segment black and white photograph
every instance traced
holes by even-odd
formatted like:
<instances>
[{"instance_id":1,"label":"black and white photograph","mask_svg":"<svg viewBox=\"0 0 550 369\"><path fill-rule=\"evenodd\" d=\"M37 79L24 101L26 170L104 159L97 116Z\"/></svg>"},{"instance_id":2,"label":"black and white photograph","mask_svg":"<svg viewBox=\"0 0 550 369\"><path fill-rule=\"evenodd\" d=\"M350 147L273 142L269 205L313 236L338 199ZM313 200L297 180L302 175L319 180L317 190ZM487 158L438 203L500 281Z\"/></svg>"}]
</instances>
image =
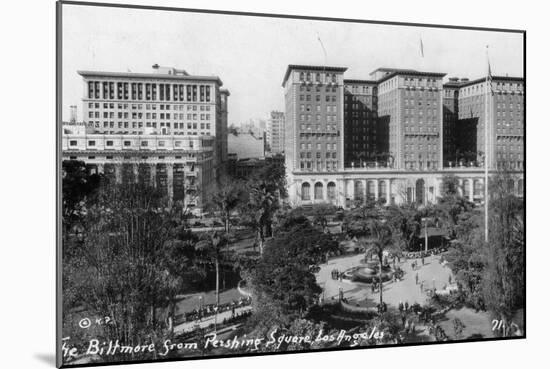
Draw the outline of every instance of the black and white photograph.
<instances>
[{"instance_id":1,"label":"black and white photograph","mask_svg":"<svg viewBox=\"0 0 550 369\"><path fill-rule=\"evenodd\" d=\"M521 339L526 338L526 103L526 30L514 29L375 21L360 13L356 19L192 9L126 5L57 2L58 91L57 144L58 207L57 264L57 366L71 367L265 355L333 351Z\"/></svg>"}]
</instances>

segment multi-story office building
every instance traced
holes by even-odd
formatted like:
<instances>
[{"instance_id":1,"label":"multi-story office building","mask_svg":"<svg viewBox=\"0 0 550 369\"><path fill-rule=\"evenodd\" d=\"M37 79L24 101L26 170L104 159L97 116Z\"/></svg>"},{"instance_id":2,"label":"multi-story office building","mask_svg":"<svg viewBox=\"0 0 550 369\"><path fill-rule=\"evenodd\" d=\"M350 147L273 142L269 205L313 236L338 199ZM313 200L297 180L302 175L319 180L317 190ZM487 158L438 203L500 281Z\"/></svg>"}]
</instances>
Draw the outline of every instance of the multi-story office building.
<instances>
[{"instance_id":1,"label":"multi-story office building","mask_svg":"<svg viewBox=\"0 0 550 369\"><path fill-rule=\"evenodd\" d=\"M221 88L222 82L218 77L204 76L193 76L182 70L153 65L154 73L125 73L86 71L77 72L83 77L85 91L83 99L83 117L86 133L69 129L64 130L63 141L63 156L67 159L83 160L94 170L113 176L117 181L126 180L131 172L134 179L150 179L152 184L165 189L170 199L183 200L186 205L200 210L227 158L227 104L229 92Z\"/></svg>"},{"instance_id":2,"label":"multi-story office building","mask_svg":"<svg viewBox=\"0 0 550 369\"><path fill-rule=\"evenodd\" d=\"M387 127L381 126L378 119L377 85L376 81L364 80L357 80L345 79L344 106L344 163L345 167L376 166L380 160L384 161L387 160L388 151L387 140Z\"/></svg>"},{"instance_id":3,"label":"multi-story office building","mask_svg":"<svg viewBox=\"0 0 550 369\"><path fill-rule=\"evenodd\" d=\"M283 86L285 90L286 111L285 134L285 153L288 153L286 164L287 170L298 171L335 171L343 168L343 100L344 94L343 73L348 68L307 66L301 65L289 65L283 80Z\"/></svg>"},{"instance_id":4,"label":"multi-story office building","mask_svg":"<svg viewBox=\"0 0 550 369\"><path fill-rule=\"evenodd\" d=\"M481 96L484 79L472 81L454 78L443 84L444 73L422 72L409 69L380 68L371 73L369 80L344 80L343 75L347 68L335 67L289 65L283 81L286 105L285 160L290 203L296 205L303 205L326 202L346 207L371 199L385 203L414 202L425 204L436 201L439 194L441 178L448 173L458 176L462 193L472 201L482 202L484 171L480 157L483 153L482 138L484 133ZM522 78L493 77L493 100L490 130L489 155L492 170L507 167L515 177L513 185L519 196L523 194L523 148L523 115Z\"/></svg>"},{"instance_id":5,"label":"multi-story office building","mask_svg":"<svg viewBox=\"0 0 550 369\"><path fill-rule=\"evenodd\" d=\"M427 170L439 168L442 163L441 151L442 145L442 136L441 132L442 122L442 78L446 74L396 70L387 73L378 80L378 115L381 125L389 127L389 154L392 159L390 165L397 169Z\"/></svg>"},{"instance_id":6,"label":"multi-story office building","mask_svg":"<svg viewBox=\"0 0 550 369\"><path fill-rule=\"evenodd\" d=\"M490 169L524 170L524 82L523 78L511 77L493 76L488 94L486 90L487 83L485 78L467 81L461 84L458 96L458 123L459 129L468 134L459 135L459 143L471 147L474 151L471 157L476 164L482 166L484 162L486 153ZM489 119L488 130L488 149L485 148L485 137L486 115ZM490 103L486 111L487 99Z\"/></svg>"},{"instance_id":7,"label":"multi-story office building","mask_svg":"<svg viewBox=\"0 0 550 369\"><path fill-rule=\"evenodd\" d=\"M280 153L284 152L284 144L285 122L285 117L283 112L277 111L273 111L270 113L270 117L267 123L267 129L266 136L269 146L271 153Z\"/></svg>"},{"instance_id":8,"label":"multi-story office building","mask_svg":"<svg viewBox=\"0 0 550 369\"><path fill-rule=\"evenodd\" d=\"M466 163L471 161L468 153L476 150L470 146L469 136L471 132L467 130L467 125L458 126L458 96L461 83L468 81L467 79L461 80L455 77L451 77L447 82L443 84L443 165L447 167ZM458 137L464 133L464 137L460 138Z\"/></svg>"}]
</instances>

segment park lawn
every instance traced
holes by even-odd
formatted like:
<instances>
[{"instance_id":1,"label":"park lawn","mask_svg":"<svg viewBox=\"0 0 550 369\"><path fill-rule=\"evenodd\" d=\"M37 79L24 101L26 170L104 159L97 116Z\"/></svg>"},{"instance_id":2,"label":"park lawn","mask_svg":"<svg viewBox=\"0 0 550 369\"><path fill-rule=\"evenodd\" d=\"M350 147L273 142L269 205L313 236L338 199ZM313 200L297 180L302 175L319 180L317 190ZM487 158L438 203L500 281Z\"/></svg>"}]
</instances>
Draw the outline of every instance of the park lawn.
<instances>
[{"instance_id":1,"label":"park lawn","mask_svg":"<svg viewBox=\"0 0 550 369\"><path fill-rule=\"evenodd\" d=\"M445 332L451 339L455 339L455 336L453 324L453 319L458 318L464 323L465 327L463 333L463 339L485 338L490 338L494 337L492 330L491 318L489 312L480 311L476 312L474 309L463 307L460 309L453 309L446 313L445 317L440 321L438 322Z\"/></svg>"}]
</instances>

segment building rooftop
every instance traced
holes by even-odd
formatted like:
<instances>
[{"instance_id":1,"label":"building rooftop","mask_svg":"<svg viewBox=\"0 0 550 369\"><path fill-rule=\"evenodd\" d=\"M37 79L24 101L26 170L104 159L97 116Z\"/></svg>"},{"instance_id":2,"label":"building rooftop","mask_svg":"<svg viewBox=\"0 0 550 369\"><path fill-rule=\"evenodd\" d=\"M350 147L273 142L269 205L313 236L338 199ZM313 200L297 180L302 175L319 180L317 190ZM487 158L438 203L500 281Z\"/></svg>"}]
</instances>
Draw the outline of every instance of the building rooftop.
<instances>
[{"instance_id":1,"label":"building rooftop","mask_svg":"<svg viewBox=\"0 0 550 369\"><path fill-rule=\"evenodd\" d=\"M412 69L395 68L381 67L380 67L371 72L369 75L372 75L379 71L384 72L416 72L416 70Z\"/></svg>"},{"instance_id":2,"label":"building rooftop","mask_svg":"<svg viewBox=\"0 0 550 369\"><path fill-rule=\"evenodd\" d=\"M76 72L83 77L101 77L124 78L147 79L158 79L196 81L210 81L217 82L221 87L223 83L219 77L215 76L202 76L183 74L146 73L122 72L91 71L84 70L80 70Z\"/></svg>"},{"instance_id":3,"label":"building rooftop","mask_svg":"<svg viewBox=\"0 0 550 369\"><path fill-rule=\"evenodd\" d=\"M283 88L290 74L291 70L297 69L308 70L322 71L337 72L344 72L349 68L345 67L328 66L312 65L299 65L289 64L286 71L282 82L282 84Z\"/></svg>"},{"instance_id":4,"label":"building rooftop","mask_svg":"<svg viewBox=\"0 0 550 369\"><path fill-rule=\"evenodd\" d=\"M523 82L524 78L520 77L502 76L492 76L492 80L495 81L495 80L499 81L516 82ZM460 87L465 87L476 84L481 83L486 81L486 77L483 77L472 80L464 81L460 83Z\"/></svg>"},{"instance_id":5,"label":"building rooftop","mask_svg":"<svg viewBox=\"0 0 550 369\"><path fill-rule=\"evenodd\" d=\"M401 69L403 70L395 70L381 78L376 82L380 83L383 82L395 76L400 75L426 76L434 77L438 77L443 78L446 74L447 73L429 72L425 72L421 71L411 70Z\"/></svg>"},{"instance_id":6,"label":"building rooftop","mask_svg":"<svg viewBox=\"0 0 550 369\"><path fill-rule=\"evenodd\" d=\"M347 84L377 84L377 81L373 80L352 79L351 79L344 79L344 83Z\"/></svg>"}]
</instances>

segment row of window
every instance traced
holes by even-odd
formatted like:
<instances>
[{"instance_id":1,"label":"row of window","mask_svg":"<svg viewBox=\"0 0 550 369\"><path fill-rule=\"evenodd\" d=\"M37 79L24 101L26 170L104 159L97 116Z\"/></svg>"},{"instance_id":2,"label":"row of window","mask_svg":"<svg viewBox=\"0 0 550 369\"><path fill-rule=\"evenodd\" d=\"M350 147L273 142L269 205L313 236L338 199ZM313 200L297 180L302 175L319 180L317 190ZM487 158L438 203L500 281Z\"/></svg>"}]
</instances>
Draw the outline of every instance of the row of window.
<instances>
[{"instance_id":1,"label":"row of window","mask_svg":"<svg viewBox=\"0 0 550 369\"><path fill-rule=\"evenodd\" d=\"M132 147L132 141L130 140L123 140L123 147ZM110 147L114 147L114 140L105 140L105 146ZM166 147L166 141L162 140L157 141L157 146L162 147ZM87 146L92 147L96 146L96 140L88 140ZM179 141L175 140L174 143L174 147L183 147L183 141ZM78 140L70 140L68 145L73 147L78 145ZM143 147L149 146L149 141L143 140L139 143ZM188 148L194 148L194 141L188 141Z\"/></svg>"},{"instance_id":2,"label":"row of window","mask_svg":"<svg viewBox=\"0 0 550 369\"><path fill-rule=\"evenodd\" d=\"M328 102L336 102L337 100L337 96L335 95L326 95L325 97L325 101ZM299 100L302 101L313 101L312 99L312 95L299 95ZM315 95L315 100L316 102L320 102L321 100L321 96L319 95Z\"/></svg>"},{"instance_id":3,"label":"row of window","mask_svg":"<svg viewBox=\"0 0 550 369\"><path fill-rule=\"evenodd\" d=\"M131 116L131 119L143 119L144 117L143 113L139 112L140 113L132 112L131 115L127 112L118 112L117 117L119 119L129 119ZM184 119L186 114L182 113L175 113L171 115L170 113L159 113L158 115L159 119L168 119L166 120L175 119ZM210 120L211 116L210 114L187 113L187 120ZM100 118L101 116L99 111L89 111L88 118ZM149 113L148 111L145 115L145 119L157 119L157 113ZM115 118L115 112L103 112L103 118Z\"/></svg>"},{"instance_id":4,"label":"row of window","mask_svg":"<svg viewBox=\"0 0 550 369\"><path fill-rule=\"evenodd\" d=\"M319 83L326 82L330 82L335 83L337 82L337 78L335 73L321 73L317 72L319 73L315 73L314 78L315 78L315 82L321 82ZM312 73L310 72L300 72L299 78L301 82L305 81L310 82L312 81Z\"/></svg>"},{"instance_id":5,"label":"row of window","mask_svg":"<svg viewBox=\"0 0 550 369\"><path fill-rule=\"evenodd\" d=\"M331 171L337 170L338 166L338 161L325 161L319 160L315 162L305 160L307 161L300 161L300 169L304 170L329 171L333 170Z\"/></svg>"},{"instance_id":6,"label":"row of window","mask_svg":"<svg viewBox=\"0 0 550 369\"><path fill-rule=\"evenodd\" d=\"M335 124L326 124L324 127L320 124L313 125L311 124L301 124L300 127L301 131L312 131L310 130L320 131L324 128L327 131L337 131L337 125Z\"/></svg>"},{"instance_id":7,"label":"row of window","mask_svg":"<svg viewBox=\"0 0 550 369\"><path fill-rule=\"evenodd\" d=\"M161 83L140 83L97 81L88 81L88 98L93 99L97 99L101 98L105 99L132 100L149 100L174 101L196 101L207 102L211 101L211 89L209 85L189 85Z\"/></svg>"},{"instance_id":8,"label":"row of window","mask_svg":"<svg viewBox=\"0 0 550 369\"><path fill-rule=\"evenodd\" d=\"M306 105L302 104L300 106L300 112L311 112L312 110L312 106L309 104ZM335 105L327 105L326 108L326 112L329 113L336 113L337 111L337 106ZM315 109L317 112L321 112L321 105L317 105L316 104Z\"/></svg>"},{"instance_id":9,"label":"row of window","mask_svg":"<svg viewBox=\"0 0 550 369\"><path fill-rule=\"evenodd\" d=\"M306 86L302 85L299 87L299 91L304 92L312 92L312 87L310 86ZM325 93L336 93L337 91L337 87L326 86L325 91ZM321 87L319 86L315 86L315 92L319 93L322 92Z\"/></svg>"},{"instance_id":10,"label":"row of window","mask_svg":"<svg viewBox=\"0 0 550 369\"><path fill-rule=\"evenodd\" d=\"M339 137L339 132L335 133L331 132L321 132L317 131L315 132L300 132L300 139L304 139L307 140L312 138L319 139L335 140Z\"/></svg>"},{"instance_id":11,"label":"row of window","mask_svg":"<svg viewBox=\"0 0 550 369\"><path fill-rule=\"evenodd\" d=\"M307 181L301 185L301 196L302 200L307 201L311 200L310 189L310 185ZM314 200L323 200L324 195L323 194L323 185L320 181L314 184ZM334 182L329 182L327 185L327 200L336 200L336 186Z\"/></svg>"},{"instance_id":12,"label":"row of window","mask_svg":"<svg viewBox=\"0 0 550 369\"><path fill-rule=\"evenodd\" d=\"M126 122L116 121L116 127L121 128L144 128L144 122ZM115 121L103 121L103 128L115 128ZM187 122L187 129L197 129L199 123L195 122ZM145 122L145 127L150 128L157 128L157 122ZM174 122L173 127L182 129L185 127L185 123L181 122ZM94 122L88 122L89 127L101 128L99 121ZM210 129L211 125L210 123L200 123L200 129ZM170 122L160 122L158 126L170 128L172 125Z\"/></svg>"},{"instance_id":13,"label":"row of window","mask_svg":"<svg viewBox=\"0 0 550 369\"><path fill-rule=\"evenodd\" d=\"M305 159L305 158L309 159L313 158L313 153L311 152L300 152L300 157L301 159ZM335 159L337 158L337 153L335 152L326 152L325 154L325 158L328 159L332 158ZM322 153L320 152L316 152L315 154L315 158L320 159L322 158Z\"/></svg>"},{"instance_id":14,"label":"row of window","mask_svg":"<svg viewBox=\"0 0 550 369\"><path fill-rule=\"evenodd\" d=\"M519 83L499 82L493 83L491 87L493 90L516 91L523 91L523 84ZM480 93L485 91L485 83L479 83L479 84L467 87L461 88L460 91L460 95L467 95L475 93Z\"/></svg>"},{"instance_id":15,"label":"row of window","mask_svg":"<svg viewBox=\"0 0 550 369\"><path fill-rule=\"evenodd\" d=\"M301 142L303 143L300 143L300 149L303 150L311 150L312 148L312 143L308 142L308 143ZM326 150L336 150L337 148L337 144L335 143L326 143ZM321 150L322 149L322 145L321 143L317 143L315 147L316 147L317 150Z\"/></svg>"},{"instance_id":16,"label":"row of window","mask_svg":"<svg viewBox=\"0 0 550 369\"><path fill-rule=\"evenodd\" d=\"M433 169L437 169L438 167L438 161L405 161L405 168L407 169L416 170Z\"/></svg>"},{"instance_id":17,"label":"row of window","mask_svg":"<svg viewBox=\"0 0 550 369\"><path fill-rule=\"evenodd\" d=\"M157 105L159 108L159 110L172 110L181 111L185 110L186 107L188 111L194 110L193 111L201 110L199 111L210 111L212 105L200 105L166 104L139 104L117 103L116 106L118 110L127 110L130 108L133 110L157 110ZM88 109L100 109L101 104L97 102L88 102ZM115 109L115 103L106 103L106 102L102 105L104 109Z\"/></svg>"},{"instance_id":18,"label":"row of window","mask_svg":"<svg viewBox=\"0 0 550 369\"><path fill-rule=\"evenodd\" d=\"M301 122L306 121L308 122L311 121L312 115L313 114L300 114L299 118ZM326 115L325 117L327 122L337 122L337 116L335 115ZM321 120L321 116L320 114L316 114L315 119L316 121L320 121Z\"/></svg>"},{"instance_id":19,"label":"row of window","mask_svg":"<svg viewBox=\"0 0 550 369\"><path fill-rule=\"evenodd\" d=\"M372 91L372 94L376 94L376 87L374 86L366 86L350 85L346 85L346 89L354 93L360 93L367 94Z\"/></svg>"}]
</instances>

